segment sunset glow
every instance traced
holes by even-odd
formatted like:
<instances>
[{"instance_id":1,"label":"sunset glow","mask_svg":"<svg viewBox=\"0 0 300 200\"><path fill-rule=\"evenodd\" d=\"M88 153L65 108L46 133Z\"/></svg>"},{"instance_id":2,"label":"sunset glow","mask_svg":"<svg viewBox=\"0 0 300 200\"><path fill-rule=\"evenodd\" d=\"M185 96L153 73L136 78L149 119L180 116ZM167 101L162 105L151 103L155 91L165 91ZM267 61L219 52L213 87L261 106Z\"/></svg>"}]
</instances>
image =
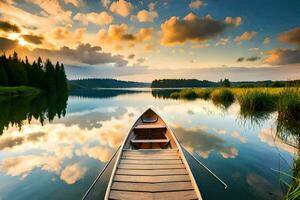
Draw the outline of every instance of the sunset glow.
<instances>
[{"instance_id":1,"label":"sunset glow","mask_svg":"<svg viewBox=\"0 0 300 200\"><path fill-rule=\"evenodd\" d=\"M83 0L63 1L55 0L51 1L33 0L25 1L5 0L0 2L0 43L2 52L10 53L16 51L22 56L27 55L31 61L39 56L45 59L57 60L65 64L68 78L97 77L150 81L156 78L192 78L216 80L227 77L233 80L258 80L273 79L282 80L299 78L300 74L299 28L299 1L294 0L287 3L280 1L270 1L272 6L260 0L251 1L251 7L234 0L226 1L185 0L141 1L119 0L110 1L100 0L85 1Z\"/></svg>"}]
</instances>

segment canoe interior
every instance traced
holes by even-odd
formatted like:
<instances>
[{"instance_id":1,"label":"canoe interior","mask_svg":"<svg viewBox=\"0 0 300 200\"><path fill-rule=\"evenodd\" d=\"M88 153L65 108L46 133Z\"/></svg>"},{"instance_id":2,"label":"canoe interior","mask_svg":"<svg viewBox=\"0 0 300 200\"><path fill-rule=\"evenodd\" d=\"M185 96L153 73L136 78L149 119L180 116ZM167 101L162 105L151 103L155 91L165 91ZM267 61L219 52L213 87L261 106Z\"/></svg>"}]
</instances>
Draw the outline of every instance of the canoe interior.
<instances>
[{"instance_id":1,"label":"canoe interior","mask_svg":"<svg viewBox=\"0 0 300 200\"><path fill-rule=\"evenodd\" d=\"M177 145L175 144L174 139L170 132L165 123L155 112L150 109L148 109L136 122L131 130L130 129L129 135L124 145L124 149L177 149Z\"/></svg>"},{"instance_id":2,"label":"canoe interior","mask_svg":"<svg viewBox=\"0 0 300 200\"><path fill-rule=\"evenodd\" d=\"M200 192L179 144L171 131L160 117L149 108L135 123L129 133L122 146L112 173L109 184L107 188L105 199L192 199L202 199Z\"/></svg>"}]
</instances>

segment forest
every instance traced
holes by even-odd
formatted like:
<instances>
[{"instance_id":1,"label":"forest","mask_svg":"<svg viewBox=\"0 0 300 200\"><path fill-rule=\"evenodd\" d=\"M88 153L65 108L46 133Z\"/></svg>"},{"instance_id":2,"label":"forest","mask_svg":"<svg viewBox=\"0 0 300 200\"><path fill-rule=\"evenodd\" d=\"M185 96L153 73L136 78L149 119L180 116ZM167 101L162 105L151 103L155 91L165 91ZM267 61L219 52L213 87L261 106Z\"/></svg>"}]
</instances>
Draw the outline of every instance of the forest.
<instances>
[{"instance_id":1,"label":"forest","mask_svg":"<svg viewBox=\"0 0 300 200\"><path fill-rule=\"evenodd\" d=\"M215 82L206 80L190 79L164 79L154 80L151 85L152 88L179 88L198 87L237 87L244 88L265 87L293 87L300 86L300 80L275 81L270 80L258 81L241 81L231 82L229 79L225 78L226 79L222 79L218 82Z\"/></svg>"},{"instance_id":2,"label":"forest","mask_svg":"<svg viewBox=\"0 0 300 200\"><path fill-rule=\"evenodd\" d=\"M150 83L141 82L127 81L123 81L114 79L110 79L90 78L86 78L88 79L69 80L69 83L73 89L83 89L102 88L133 88L150 87Z\"/></svg>"},{"instance_id":3,"label":"forest","mask_svg":"<svg viewBox=\"0 0 300 200\"><path fill-rule=\"evenodd\" d=\"M64 65L58 62L54 65L48 58L44 63L40 57L35 61L31 63L29 62L27 57L25 57L25 60L19 58L17 53L15 51L12 55L7 56L4 54L0 56L0 86L8 87L23 86L29 86L37 88L49 94L58 93L63 93L68 91L67 80L65 72Z\"/></svg>"}]
</instances>

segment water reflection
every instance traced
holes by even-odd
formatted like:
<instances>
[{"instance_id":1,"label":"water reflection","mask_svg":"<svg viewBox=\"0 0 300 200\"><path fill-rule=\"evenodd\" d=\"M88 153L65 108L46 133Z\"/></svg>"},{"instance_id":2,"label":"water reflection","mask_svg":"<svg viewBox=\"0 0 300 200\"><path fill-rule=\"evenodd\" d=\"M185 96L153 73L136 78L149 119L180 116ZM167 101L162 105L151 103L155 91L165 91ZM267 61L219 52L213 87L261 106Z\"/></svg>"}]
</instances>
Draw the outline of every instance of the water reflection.
<instances>
[{"instance_id":1,"label":"water reflection","mask_svg":"<svg viewBox=\"0 0 300 200\"><path fill-rule=\"evenodd\" d=\"M140 90L122 89L79 89L75 90L72 90L69 94L72 96L76 96L88 98L110 98L115 97L120 95L129 94L140 93L144 91Z\"/></svg>"},{"instance_id":2,"label":"water reflection","mask_svg":"<svg viewBox=\"0 0 300 200\"><path fill-rule=\"evenodd\" d=\"M241 126L238 120L240 112L240 106L235 102L225 110L212 102L199 99L192 101L187 101L159 98L155 98L153 92L122 93L114 97L106 98L89 98L69 97L67 111L65 103L53 103L50 109L37 104L49 105L49 103L29 100L25 103L10 102L10 104L16 103L24 106L20 110L16 109L9 112L21 112L18 123L14 122L16 118L12 118L12 114L5 118L1 115L1 124L5 124L5 128L0 138L0 199L30 199L34 196L38 199L74 199L81 198L95 178L123 140L131 126L140 114L150 106L163 117L185 147L193 154L198 153L206 164L229 184L229 189L224 191L217 187L217 183L197 165L193 166L196 180L200 186L204 199L278 199L282 198L282 191L277 176L271 172L270 168L278 169L278 163L282 157L291 165L296 148L292 148L282 139L276 139L276 124L273 118L262 120L260 126ZM103 197L110 173L106 172L104 177L99 181L92 195L100 199ZM40 114L32 115L36 105L36 110L42 110ZM245 124L251 124L251 120L243 118ZM283 165L281 169L288 170L288 165ZM42 124L40 119L48 119L52 121L44 120ZM16 187L21 193L16 194ZM58 105L60 109L54 108Z\"/></svg>"},{"instance_id":3,"label":"water reflection","mask_svg":"<svg viewBox=\"0 0 300 200\"><path fill-rule=\"evenodd\" d=\"M205 127L195 127L190 129L186 129L182 127L174 127L173 129L177 136L179 141L182 141L182 143L190 152L194 152L195 151L200 154L202 158L208 158L209 154L213 151L217 152L218 153L224 158L234 158L238 155L238 151L235 147L227 145L225 140L223 138L219 137L218 136L207 132L207 127L203 126Z\"/></svg>"},{"instance_id":4,"label":"water reflection","mask_svg":"<svg viewBox=\"0 0 300 200\"><path fill-rule=\"evenodd\" d=\"M45 95L41 95L39 96L33 96L17 98L8 98L0 99L0 108L1 112L0 119L0 135L3 131L7 126L8 128L9 124L21 127L24 120L28 120L29 122L33 119L38 119L42 125L47 118L49 121L53 120L56 115L59 118L65 115L66 111L67 102L68 96L66 95L53 95L49 96Z\"/></svg>"}]
</instances>

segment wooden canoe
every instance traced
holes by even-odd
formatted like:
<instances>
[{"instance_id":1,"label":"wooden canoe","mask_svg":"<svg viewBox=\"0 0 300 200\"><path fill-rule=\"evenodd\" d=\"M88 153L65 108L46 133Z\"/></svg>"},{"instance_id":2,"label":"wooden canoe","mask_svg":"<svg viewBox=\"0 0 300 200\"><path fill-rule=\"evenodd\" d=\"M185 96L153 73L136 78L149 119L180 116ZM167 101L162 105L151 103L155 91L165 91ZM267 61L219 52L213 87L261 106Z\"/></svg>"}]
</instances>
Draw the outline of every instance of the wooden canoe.
<instances>
[{"instance_id":1,"label":"wooden canoe","mask_svg":"<svg viewBox=\"0 0 300 200\"><path fill-rule=\"evenodd\" d=\"M192 173L180 145L171 130L166 124L160 116L155 113L152 109L147 109L137 120L129 132L122 145L112 172L105 196L105 199L202 199L201 195Z\"/></svg>"}]
</instances>

